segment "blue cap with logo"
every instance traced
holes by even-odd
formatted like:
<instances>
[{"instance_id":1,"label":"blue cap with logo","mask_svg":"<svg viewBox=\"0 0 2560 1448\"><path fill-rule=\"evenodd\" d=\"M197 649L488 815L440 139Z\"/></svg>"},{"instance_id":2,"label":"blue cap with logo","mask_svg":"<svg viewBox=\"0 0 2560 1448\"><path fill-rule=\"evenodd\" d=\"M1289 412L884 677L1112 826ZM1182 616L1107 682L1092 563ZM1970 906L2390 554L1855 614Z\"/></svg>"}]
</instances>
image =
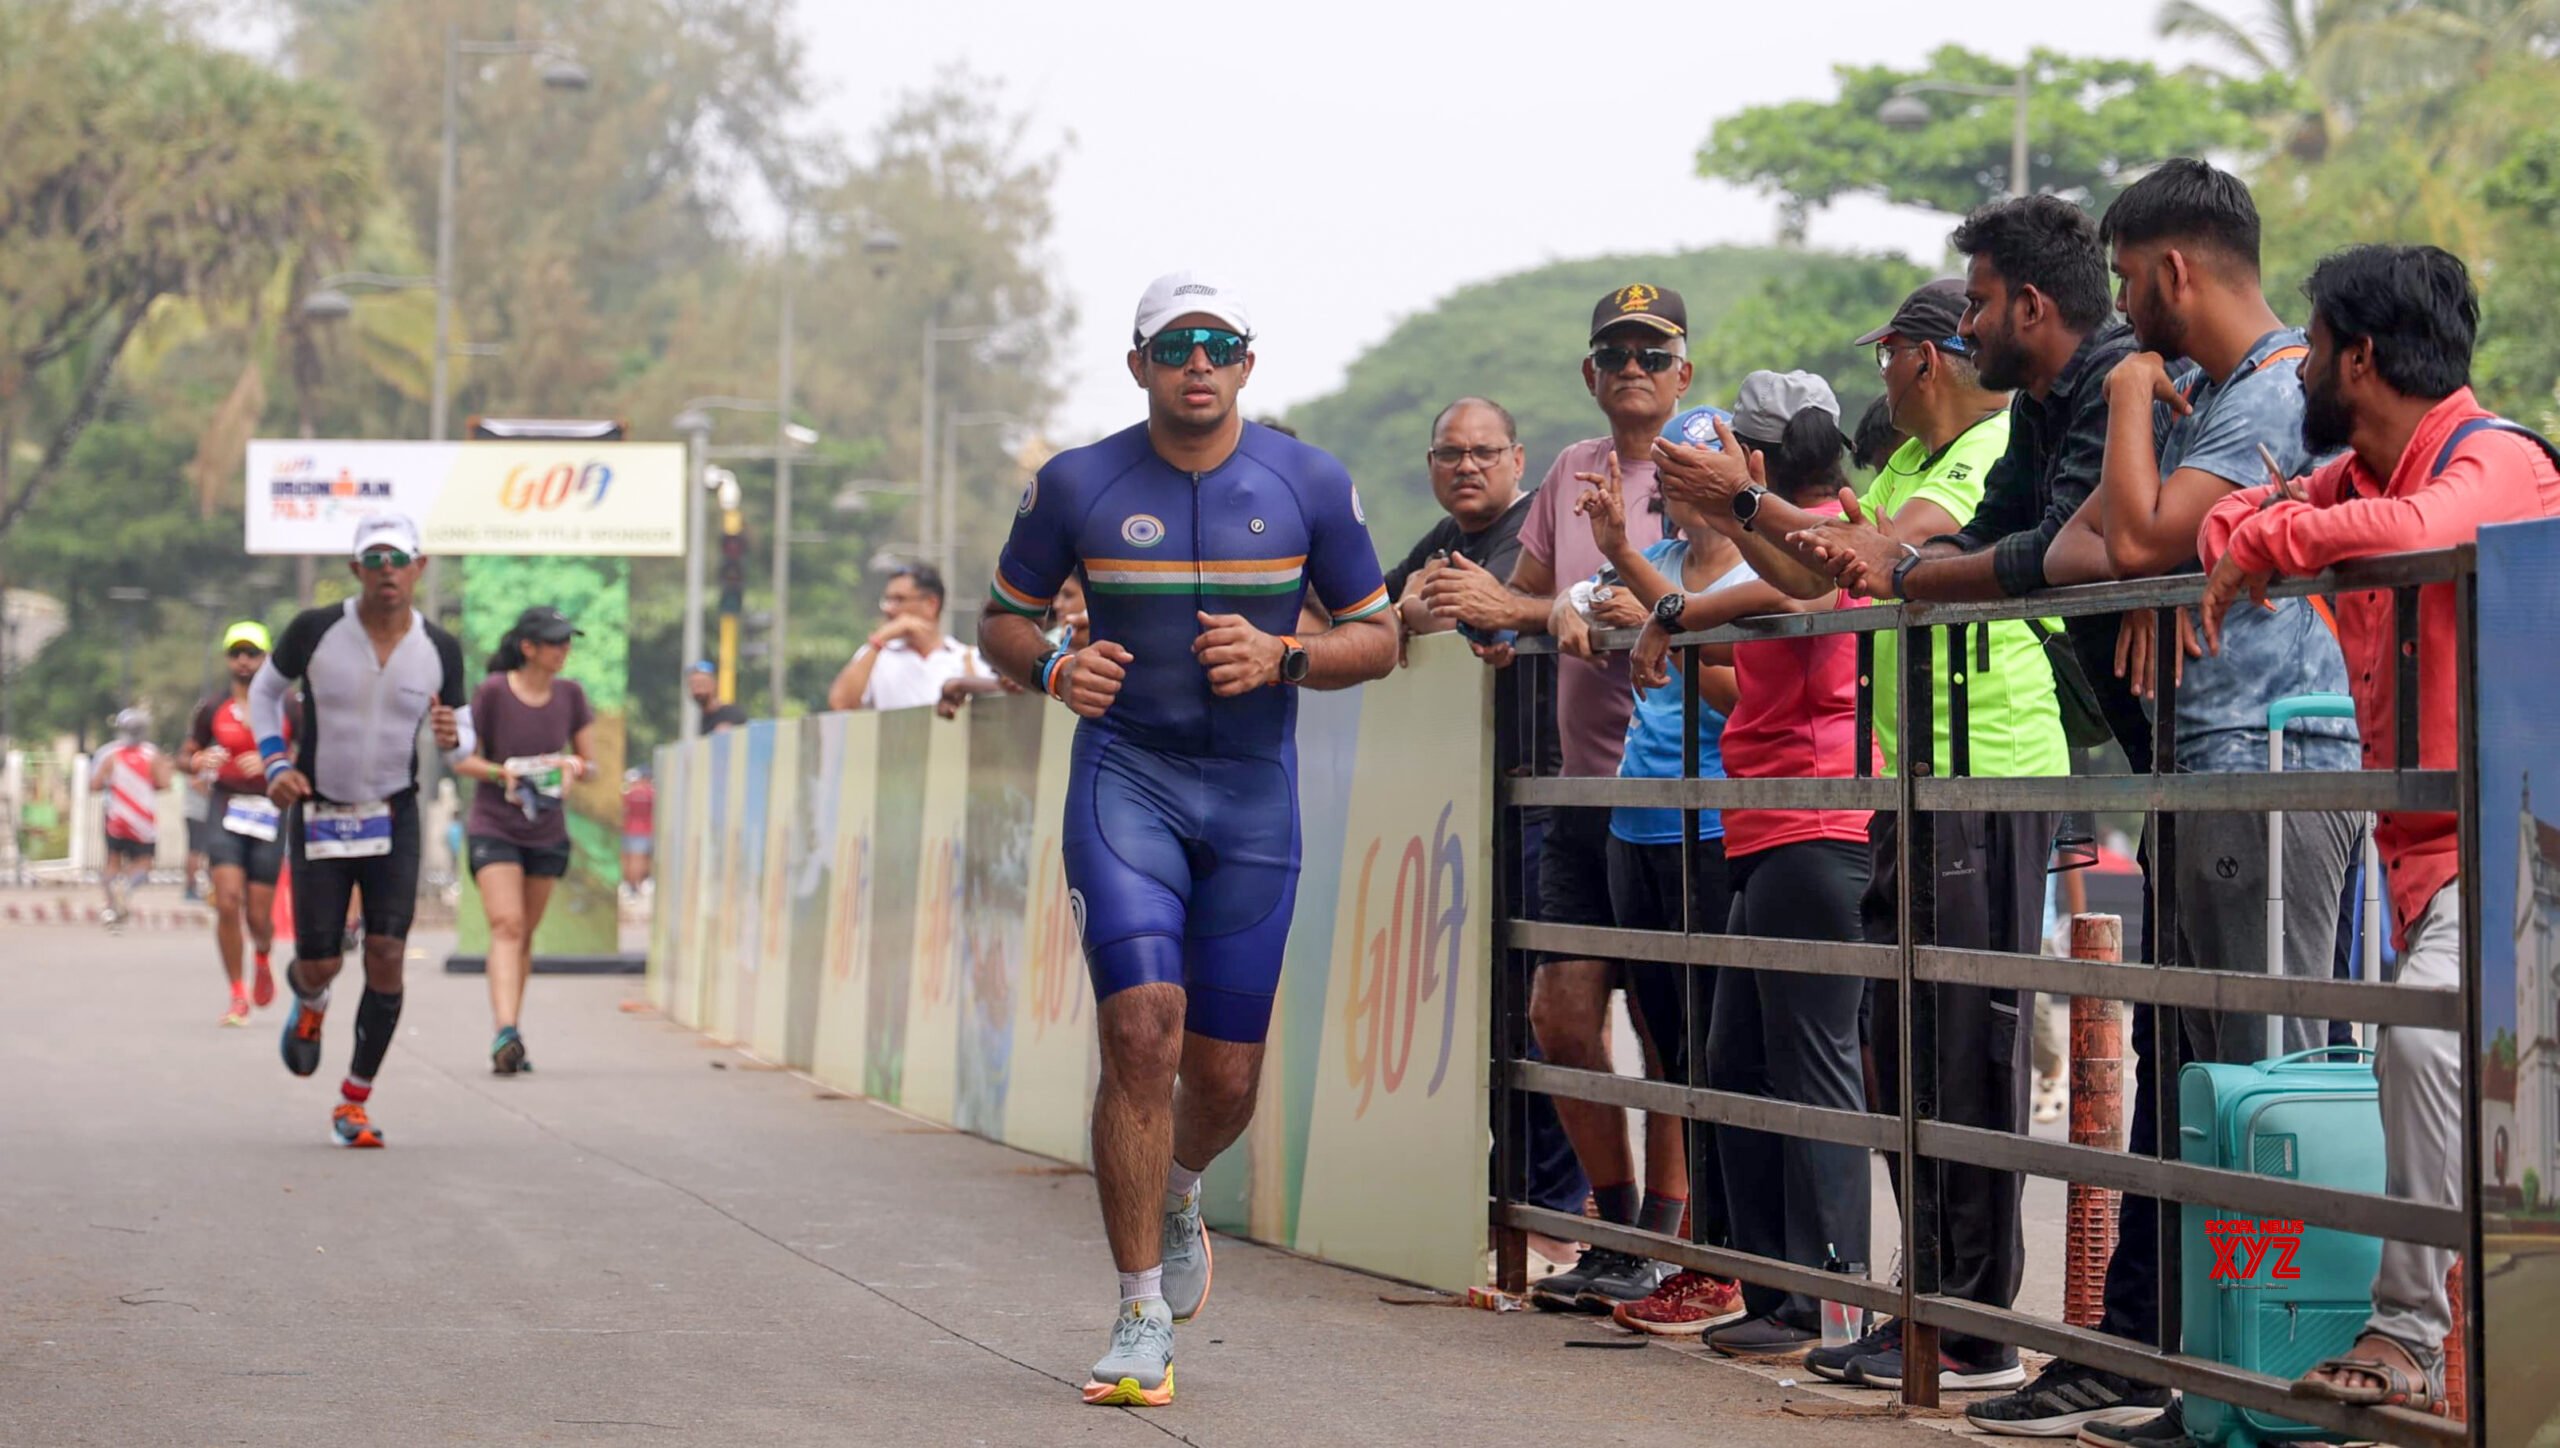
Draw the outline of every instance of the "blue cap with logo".
<instances>
[{"instance_id":1,"label":"blue cap with logo","mask_svg":"<svg viewBox=\"0 0 2560 1448\"><path fill-rule=\"evenodd\" d=\"M1719 420L1731 427L1733 414L1712 405L1703 405L1679 412L1663 427L1662 436L1668 441L1720 451L1723 447L1714 426Z\"/></svg>"}]
</instances>

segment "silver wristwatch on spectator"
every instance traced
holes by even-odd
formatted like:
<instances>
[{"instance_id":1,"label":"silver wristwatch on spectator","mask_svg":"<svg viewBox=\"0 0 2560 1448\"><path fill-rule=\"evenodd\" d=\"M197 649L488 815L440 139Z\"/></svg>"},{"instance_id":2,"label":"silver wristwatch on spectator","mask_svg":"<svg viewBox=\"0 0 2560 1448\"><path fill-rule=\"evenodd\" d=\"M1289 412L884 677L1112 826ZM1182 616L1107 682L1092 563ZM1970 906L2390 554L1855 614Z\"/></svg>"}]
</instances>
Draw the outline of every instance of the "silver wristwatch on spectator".
<instances>
[{"instance_id":1,"label":"silver wristwatch on spectator","mask_svg":"<svg viewBox=\"0 0 2560 1448\"><path fill-rule=\"evenodd\" d=\"M1678 589L1673 589L1658 599L1651 612L1651 621L1668 633L1677 634L1680 630L1681 621L1687 602L1687 595Z\"/></svg>"},{"instance_id":2,"label":"silver wristwatch on spectator","mask_svg":"<svg viewBox=\"0 0 2560 1448\"><path fill-rule=\"evenodd\" d=\"M1761 503L1770 493L1767 488L1757 485L1750 485L1738 492L1731 501L1731 513L1745 532L1753 531L1754 522Z\"/></svg>"}]
</instances>

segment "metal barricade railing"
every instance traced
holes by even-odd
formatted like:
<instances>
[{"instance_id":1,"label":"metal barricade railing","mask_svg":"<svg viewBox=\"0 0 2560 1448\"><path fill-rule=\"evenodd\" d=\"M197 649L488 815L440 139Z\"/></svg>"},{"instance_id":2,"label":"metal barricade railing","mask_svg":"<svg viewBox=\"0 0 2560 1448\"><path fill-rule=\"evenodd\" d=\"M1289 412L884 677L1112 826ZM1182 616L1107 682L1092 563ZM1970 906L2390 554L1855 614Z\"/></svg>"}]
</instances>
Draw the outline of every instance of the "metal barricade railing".
<instances>
[{"instance_id":1,"label":"metal barricade railing","mask_svg":"<svg viewBox=\"0 0 2560 1448\"><path fill-rule=\"evenodd\" d=\"M1683 779L1505 778L1498 791L1503 848L1516 856L1521 831L1507 827L1511 810L1530 807L1678 806L1685 881L1701 808L1871 809L1898 819L1898 944L1827 943L1737 936L1713 928L1663 932L1537 923L1517 909L1518 858L1496 870L1501 933L1494 976L1494 1230L1498 1273L1516 1291L1524 1278L1523 1232L1537 1231L1903 1318L1906 1362L1934 1364L1942 1330L2060 1354L2083 1365L2370 1440L2429 1447L2467 1442L2480 1431L2481 1327L2478 1141L2480 860L2474 554L2470 546L2371 560L2269 588L2274 597L2385 589L2396 595L2399 729L2394 770L2182 775L2173 772L2179 637L2169 611L2201 596L2195 575L2058 589L1996 603L1907 604L1755 618L1672 641L1685 687ZM2363 1408L2292 1396L2285 1381L2100 1332L1939 1294L1937 1162L2063 1179L2159 1199L2161 1338L2174 1343L2179 1319L2179 1203L2201 1203L2462 1253L2469 1424L2400 1408ZM2293 977L2178 967L2174 857L2180 811L2458 811L2464 978L2457 991ZM2454 1031L2463 1037L2465 1163L2458 1208L2187 1164L2176 1159L2180 1009L2305 1016ZM1594 1102L1890 1153L1898 1161L1902 1272L1897 1286L1704 1244L1697 1212L1688 1239L1595 1221L1525 1203L1521 1092ZM1526 1060L1528 952L1701 967L1860 976L1900 993L1899 1115L1821 1108L1698 1086L1705 1047L1699 971L1687 971L1688 1080L1673 1084ZM1927 636L2005 621L2120 613L2159 610L2152 774L2001 779L1933 776L1937 688ZM1937 1119L1936 1059L1935 987L1943 983L2119 999L2152 1009L2158 1157L2051 1142ZM2156 960L2121 964L1936 946L1935 868L1932 812L2146 811L2152 818L2149 908ZM1700 645L1857 634L1859 773L1846 779L1699 779L1694 677ZM2418 588L2447 582L2456 590L2459 766L2455 770L2418 767ZM1875 634L1897 634L1900 769L1893 778L1868 777ZM1901 1400L1917 1407L1937 1403L1937 1373L1906 1372ZM1597 646L1623 651L1639 636L1631 630L1595 634ZM1702 1133L1689 1132L1692 1186L1704 1171ZM1544 638L1520 641L1525 653L1553 650ZM1543 700L1515 700L1533 723Z\"/></svg>"}]
</instances>

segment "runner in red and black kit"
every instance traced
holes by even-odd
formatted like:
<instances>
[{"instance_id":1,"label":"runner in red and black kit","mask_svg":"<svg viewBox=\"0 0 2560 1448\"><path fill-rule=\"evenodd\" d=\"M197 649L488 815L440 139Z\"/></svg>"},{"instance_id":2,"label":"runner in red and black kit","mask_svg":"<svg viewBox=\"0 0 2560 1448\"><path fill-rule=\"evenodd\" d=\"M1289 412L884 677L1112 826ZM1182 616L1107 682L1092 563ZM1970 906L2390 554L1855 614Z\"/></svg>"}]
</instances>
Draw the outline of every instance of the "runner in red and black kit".
<instances>
[{"instance_id":1,"label":"runner in red and black kit","mask_svg":"<svg viewBox=\"0 0 2560 1448\"><path fill-rule=\"evenodd\" d=\"M272 1003L273 898L286 851L280 830L280 812L266 796L265 772L247 717L249 686L272 646L267 628L254 621L240 621L226 629L222 642L230 677L228 692L203 702L193 715L181 764L206 782L210 790L205 851L210 868L217 945L232 997L223 1025L246 1025L253 1001L260 1008ZM254 998L243 972L244 928L255 957Z\"/></svg>"}]
</instances>

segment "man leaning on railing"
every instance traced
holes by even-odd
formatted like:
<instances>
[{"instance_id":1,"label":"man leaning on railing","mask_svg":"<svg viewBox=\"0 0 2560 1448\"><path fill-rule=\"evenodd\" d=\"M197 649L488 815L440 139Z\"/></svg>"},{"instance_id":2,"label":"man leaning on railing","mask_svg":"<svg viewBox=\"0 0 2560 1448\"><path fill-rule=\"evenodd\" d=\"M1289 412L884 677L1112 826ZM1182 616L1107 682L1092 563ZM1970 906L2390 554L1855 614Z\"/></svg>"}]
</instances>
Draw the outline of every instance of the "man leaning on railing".
<instances>
[{"instance_id":1,"label":"man leaning on railing","mask_svg":"<svg viewBox=\"0 0 2560 1448\"><path fill-rule=\"evenodd\" d=\"M2560 516L2560 459L2545 441L2482 410L2467 384L2479 316L2477 295L2461 260L2435 247L2354 246L2323 259L2304 286L2311 303L2303 443L2312 454L2349 450L2302 479L2277 479L2226 498L2207 515L2199 548L2211 574L2200 612L2206 648L2219 652L2230 638L2228 611L2244 592L2264 608L2264 587L2273 575L2306 576L2354 559L2473 543L2482 524ZM2361 1405L2432 1407L2444 1394L2443 1343L2452 1323L2447 1287L2451 1250L2386 1240L2373 1290L2374 1313L2350 1354L2322 1362L2295 1384L2295 1393ZM2378 1061L2388 1193L2442 1207L2460 1203L2464 1116L2459 1038L2453 1031L2384 1027ZM2384 814L2376 836L2388 870L2402 985L2447 989L2462 982L2456 817L2450 814ZM2341 594L2336 611L2368 769L2393 767L2398 736L2395 602L2389 590ZM2429 584L2419 592L2419 767L2454 769L2459 751L2453 585Z\"/></svg>"}]
</instances>

